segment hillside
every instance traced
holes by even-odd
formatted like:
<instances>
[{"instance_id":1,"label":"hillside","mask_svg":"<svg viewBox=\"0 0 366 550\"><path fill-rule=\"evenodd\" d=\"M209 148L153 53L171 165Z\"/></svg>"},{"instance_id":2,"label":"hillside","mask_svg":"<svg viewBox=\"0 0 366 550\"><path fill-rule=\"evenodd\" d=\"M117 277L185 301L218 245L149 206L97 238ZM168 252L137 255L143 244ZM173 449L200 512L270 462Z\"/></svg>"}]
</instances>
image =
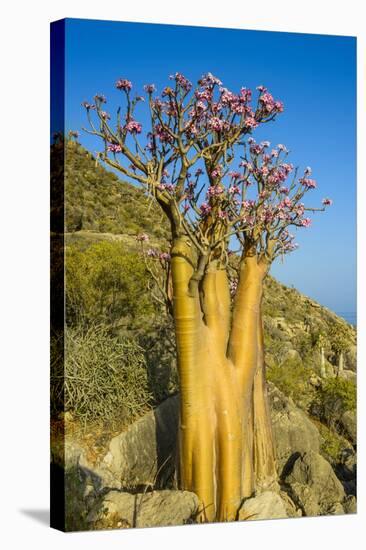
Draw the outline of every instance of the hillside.
<instances>
[{"instance_id":1,"label":"hillside","mask_svg":"<svg viewBox=\"0 0 366 550\"><path fill-rule=\"evenodd\" d=\"M115 174L104 169L101 165L97 163L93 155L76 142L66 141L65 168L65 182L66 198L65 219L67 233L82 230L90 230L105 233L135 235L142 230L159 238L168 236L168 226L164 217L156 208L154 204L150 204L146 209L146 198L142 190L126 182L122 182Z\"/></svg>"}]
</instances>

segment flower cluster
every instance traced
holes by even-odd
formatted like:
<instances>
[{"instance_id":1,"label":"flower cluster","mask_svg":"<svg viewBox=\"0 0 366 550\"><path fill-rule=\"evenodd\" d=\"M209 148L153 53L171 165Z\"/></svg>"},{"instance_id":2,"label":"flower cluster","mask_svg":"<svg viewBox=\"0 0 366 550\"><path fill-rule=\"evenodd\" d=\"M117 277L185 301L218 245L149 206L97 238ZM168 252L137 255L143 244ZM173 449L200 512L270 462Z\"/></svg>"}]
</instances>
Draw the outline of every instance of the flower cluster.
<instances>
[{"instance_id":1,"label":"flower cluster","mask_svg":"<svg viewBox=\"0 0 366 550\"><path fill-rule=\"evenodd\" d=\"M116 88L127 92L131 90L132 88L132 82L127 79L121 78L117 80L116 84Z\"/></svg>"}]
</instances>

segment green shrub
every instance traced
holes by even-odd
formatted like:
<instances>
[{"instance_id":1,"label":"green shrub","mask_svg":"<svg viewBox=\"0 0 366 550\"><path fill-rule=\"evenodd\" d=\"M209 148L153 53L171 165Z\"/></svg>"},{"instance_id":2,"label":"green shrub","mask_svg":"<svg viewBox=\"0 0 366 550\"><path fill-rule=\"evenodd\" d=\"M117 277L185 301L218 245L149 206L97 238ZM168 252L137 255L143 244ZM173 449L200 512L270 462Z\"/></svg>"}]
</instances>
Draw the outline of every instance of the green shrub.
<instances>
[{"instance_id":1,"label":"green shrub","mask_svg":"<svg viewBox=\"0 0 366 550\"><path fill-rule=\"evenodd\" d=\"M69 245L66 249L66 315L68 325L85 325L102 322L115 327L122 323L133 329L144 324L144 316L153 313L154 308L151 296L147 291L148 275L142 259L138 253L127 250L121 242L102 241L94 244L83 250L76 244Z\"/></svg>"},{"instance_id":2,"label":"green shrub","mask_svg":"<svg viewBox=\"0 0 366 550\"><path fill-rule=\"evenodd\" d=\"M310 386L308 382L309 374L308 370L304 365L300 359L294 358L287 358L284 362L280 363L275 362L271 367L267 369L267 376L268 380L275 384L284 394L294 399L294 401L300 404L307 398L311 390Z\"/></svg>"},{"instance_id":3,"label":"green shrub","mask_svg":"<svg viewBox=\"0 0 366 550\"><path fill-rule=\"evenodd\" d=\"M105 326L90 326L86 331L79 328L67 328L65 332L65 362L60 361L60 349L55 339L53 346L54 353L51 363L51 401L54 412L62 410L64 401L64 410L72 412L73 416L86 422L102 422L127 424L150 408L152 402L143 350L134 340L127 338L121 339L111 336Z\"/></svg>"},{"instance_id":4,"label":"green shrub","mask_svg":"<svg viewBox=\"0 0 366 550\"><path fill-rule=\"evenodd\" d=\"M345 411L356 409L356 385L351 381L340 378L333 378L324 381L322 385L318 390L310 408L310 412L331 428L335 428L339 422L341 417Z\"/></svg>"}]
</instances>

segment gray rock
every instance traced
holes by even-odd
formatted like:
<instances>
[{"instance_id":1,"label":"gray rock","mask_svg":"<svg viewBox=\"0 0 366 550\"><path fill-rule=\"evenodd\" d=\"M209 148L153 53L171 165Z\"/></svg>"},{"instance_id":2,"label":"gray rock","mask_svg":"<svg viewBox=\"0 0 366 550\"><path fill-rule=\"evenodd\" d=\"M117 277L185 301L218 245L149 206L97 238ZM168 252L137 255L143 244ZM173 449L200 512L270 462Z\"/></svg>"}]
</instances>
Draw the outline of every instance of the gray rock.
<instances>
[{"instance_id":1,"label":"gray rock","mask_svg":"<svg viewBox=\"0 0 366 550\"><path fill-rule=\"evenodd\" d=\"M353 495L348 495L345 499L343 503L344 512L347 514L356 514L357 512L357 504L356 497Z\"/></svg>"},{"instance_id":2,"label":"gray rock","mask_svg":"<svg viewBox=\"0 0 366 550\"><path fill-rule=\"evenodd\" d=\"M312 451L300 455L295 462L292 470L286 477L285 482L289 489L290 495L294 502L300 506L306 516L342 513L338 504L341 504L345 498L345 494L343 486L336 476L330 464L320 455Z\"/></svg>"},{"instance_id":3,"label":"gray rock","mask_svg":"<svg viewBox=\"0 0 366 550\"><path fill-rule=\"evenodd\" d=\"M271 491L265 491L257 496L247 499L243 504L239 511L239 520L250 520L273 519L287 518L288 516L285 505L279 494Z\"/></svg>"},{"instance_id":4,"label":"gray rock","mask_svg":"<svg viewBox=\"0 0 366 550\"><path fill-rule=\"evenodd\" d=\"M355 372L351 370L345 369L339 373L339 376L342 378L355 383L357 382L357 377L356 372Z\"/></svg>"},{"instance_id":5,"label":"gray rock","mask_svg":"<svg viewBox=\"0 0 366 550\"><path fill-rule=\"evenodd\" d=\"M187 523L197 512L199 508L199 499L195 494L185 491L165 490L146 493L133 494L111 490L97 503L88 515L87 521L92 524L98 523L100 527L111 525L111 521L115 522L113 526L118 526L118 523L125 527L152 527L157 526L180 525Z\"/></svg>"},{"instance_id":6,"label":"gray rock","mask_svg":"<svg viewBox=\"0 0 366 550\"><path fill-rule=\"evenodd\" d=\"M272 384L268 384L271 404L271 413L279 472L280 476L285 475L290 470L292 465L298 456L303 453L309 451L319 452L320 440L320 436L318 430L305 413L295 405L292 399L287 397Z\"/></svg>"},{"instance_id":7,"label":"gray rock","mask_svg":"<svg viewBox=\"0 0 366 550\"><path fill-rule=\"evenodd\" d=\"M341 424L348 438L354 446L357 442L357 418L356 411L346 411L341 418Z\"/></svg>"},{"instance_id":8,"label":"gray rock","mask_svg":"<svg viewBox=\"0 0 366 550\"><path fill-rule=\"evenodd\" d=\"M90 465L84 453L79 453L78 462L84 473L92 472L94 479L94 484L97 491L107 488L111 489L155 487L166 486L167 481L174 477L176 458L176 442L179 412L179 400L177 395L166 400L154 410L145 415L111 440L106 455L96 464Z\"/></svg>"}]
</instances>

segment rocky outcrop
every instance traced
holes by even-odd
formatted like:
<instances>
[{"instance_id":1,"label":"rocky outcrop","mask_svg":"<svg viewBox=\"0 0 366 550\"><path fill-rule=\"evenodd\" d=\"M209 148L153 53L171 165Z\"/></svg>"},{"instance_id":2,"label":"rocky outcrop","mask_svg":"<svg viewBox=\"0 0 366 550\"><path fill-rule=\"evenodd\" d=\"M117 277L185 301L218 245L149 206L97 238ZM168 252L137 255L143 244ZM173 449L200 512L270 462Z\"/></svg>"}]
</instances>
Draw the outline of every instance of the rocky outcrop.
<instances>
[{"instance_id":1,"label":"rocky outcrop","mask_svg":"<svg viewBox=\"0 0 366 550\"><path fill-rule=\"evenodd\" d=\"M239 515L238 516L239 520L252 520L275 519L286 518L288 515L284 502L278 493L271 491L265 491L257 496L247 499L243 504L239 511Z\"/></svg>"},{"instance_id":2,"label":"rocky outcrop","mask_svg":"<svg viewBox=\"0 0 366 550\"><path fill-rule=\"evenodd\" d=\"M295 503L303 510L304 515L311 516L330 514L344 514L344 509L342 505L346 497L343 486L335 474L330 464L320 455L313 451L309 451L299 456L296 460L291 471L284 479L286 485L290 496Z\"/></svg>"},{"instance_id":3,"label":"rocky outcrop","mask_svg":"<svg viewBox=\"0 0 366 550\"><path fill-rule=\"evenodd\" d=\"M347 411L343 413L340 421L342 427L345 432L345 434L352 444L356 446L357 440L357 418L356 411Z\"/></svg>"},{"instance_id":4,"label":"rocky outcrop","mask_svg":"<svg viewBox=\"0 0 366 550\"><path fill-rule=\"evenodd\" d=\"M279 472L281 477L291 470L293 464L300 454L311 451L319 453L320 437L319 433L315 426L304 412L295 405L292 399L287 397L272 384L269 384L269 392L271 403L271 413Z\"/></svg>"},{"instance_id":5,"label":"rocky outcrop","mask_svg":"<svg viewBox=\"0 0 366 550\"><path fill-rule=\"evenodd\" d=\"M199 501L197 496L193 493L185 491L180 491L166 490L143 493L133 494L111 490L103 498L98 500L89 514L87 520L91 528L125 527L148 527L178 525L182 525L190 521L199 510Z\"/></svg>"}]
</instances>

